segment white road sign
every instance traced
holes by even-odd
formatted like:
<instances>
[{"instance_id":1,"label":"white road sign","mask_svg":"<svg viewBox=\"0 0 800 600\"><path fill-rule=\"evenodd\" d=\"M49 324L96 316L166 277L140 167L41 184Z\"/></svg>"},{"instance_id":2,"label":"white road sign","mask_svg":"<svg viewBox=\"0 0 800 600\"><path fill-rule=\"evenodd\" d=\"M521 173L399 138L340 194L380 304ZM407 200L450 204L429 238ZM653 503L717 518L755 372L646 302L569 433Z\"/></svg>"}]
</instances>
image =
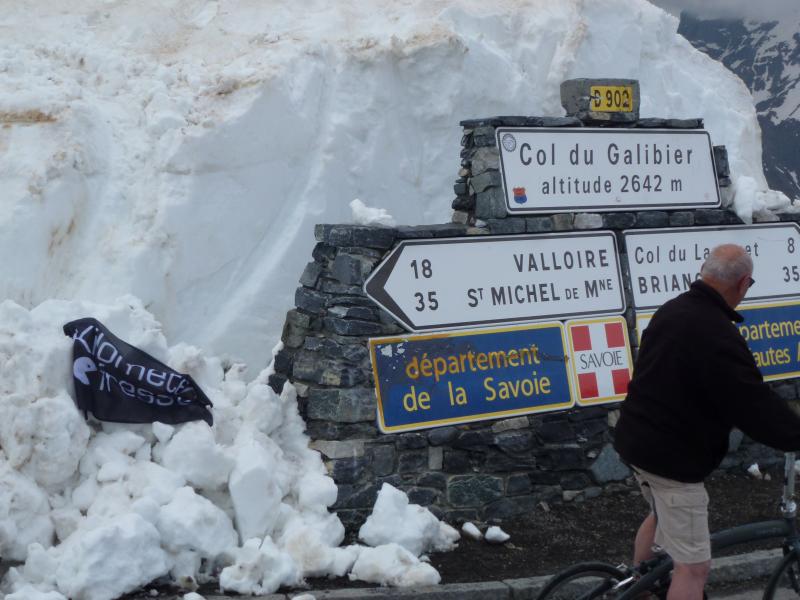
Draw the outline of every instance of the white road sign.
<instances>
[{"instance_id":1,"label":"white road sign","mask_svg":"<svg viewBox=\"0 0 800 600\"><path fill-rule=\"evenodd\" d=\"M800 225L788 222L759 225L747 225L713 228L707 227L651 230L631 230L623 232L631 278L634 305L637 310L655 308L687 289L693 281L699 277L700 268L711 249L722 243L734 243L745 247L753 258L755 283L746 295L745 302L800 296Z\"/></svg>"},{"instance_id":2,"label":"white road sign","mask_svg":"<svg viewBox=\"0 0 800 600\"><path fill-rule=\"evenodd\" d=\"M611 232L579 233L511 236L481 236L435 240L409 240L401 242L371 274L364 287L366 294L411 331L461 328L481 325L530 321L572 316L621 314L625 309L615 237Z\"/></svg>"},{"instance_id":3,"label":"white road sign","mask_svg":"<svg viewBox=\"0 0 800 600\"><path fill-rule=\"evenodd\" d=\"M703 130L620 129L596 128L498 128L496 132L506 204L509 213L532 213L591 209L597 211L719 206L720 201L710 136Z\"/></svg>"}]
</instances>

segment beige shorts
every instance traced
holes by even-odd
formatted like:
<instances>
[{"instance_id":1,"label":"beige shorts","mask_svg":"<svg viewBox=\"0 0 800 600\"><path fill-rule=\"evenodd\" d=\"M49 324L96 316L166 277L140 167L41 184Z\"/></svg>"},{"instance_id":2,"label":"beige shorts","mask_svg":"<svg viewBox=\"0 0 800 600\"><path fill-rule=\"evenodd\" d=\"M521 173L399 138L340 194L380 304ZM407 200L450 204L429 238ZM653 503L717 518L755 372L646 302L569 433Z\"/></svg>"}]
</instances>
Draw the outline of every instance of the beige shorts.
<instances>
[{"instance_id":1,"label":"beige shorts","mask_svg":"<svg viewBox=\"0 0 800 600\"><path fill-rule=\"evenodd\" d=\"M656 517L657 523L655 537L655 543L660 546L677 562L690 564L708 561L711 557L710 539L708 523L708 496L703 483L685 483L668 479L643 471L637 467L634 472L643 494Z\"/></svg>"}]
</instances>

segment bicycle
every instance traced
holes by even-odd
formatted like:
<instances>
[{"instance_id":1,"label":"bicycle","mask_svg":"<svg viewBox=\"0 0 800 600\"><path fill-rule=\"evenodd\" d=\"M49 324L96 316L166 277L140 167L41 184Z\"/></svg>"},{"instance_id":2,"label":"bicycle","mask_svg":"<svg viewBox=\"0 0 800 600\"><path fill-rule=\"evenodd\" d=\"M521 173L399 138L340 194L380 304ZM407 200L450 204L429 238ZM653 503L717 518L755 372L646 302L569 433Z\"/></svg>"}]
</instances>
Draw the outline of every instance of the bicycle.
<instances>
[{"instance_id":1,"label":"bicycle","mask_svg":"<svg viewBox=\"0 0 800 600\"><path fill-rule=\"evenodd\" d=\"M662 553L633 567L623 565L617 566L602 562L585 562L576 564L554 575L537 596L537 600L632 600L647 592L659 598L665 598L671 580L672 560L667 554ZM741 544L777 538L782 538L783 557L768 579L763 596L764 600L783 598L782 591L795 592L791 597L800 597L800 536L796 525L797 505L794 498L796 476L795 469L795 453L785 453L783 490L781 504L781 519L750 523L717 532L711 535L712 553Z\"/></svg>"}]
</instances>

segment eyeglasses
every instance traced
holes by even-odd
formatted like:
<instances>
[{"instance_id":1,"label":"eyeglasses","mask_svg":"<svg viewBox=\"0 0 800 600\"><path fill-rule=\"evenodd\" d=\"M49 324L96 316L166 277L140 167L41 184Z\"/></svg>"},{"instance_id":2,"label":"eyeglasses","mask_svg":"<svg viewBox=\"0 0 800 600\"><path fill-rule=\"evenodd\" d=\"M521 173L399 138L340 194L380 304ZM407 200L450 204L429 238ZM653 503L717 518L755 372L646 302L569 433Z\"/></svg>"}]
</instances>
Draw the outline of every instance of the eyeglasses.
<instances>
[{"instance_id":1,"label":"eyeglasses","mask_svg":"<svg viewBox=\"0 0 800 600\"><path fill-rule=\"evenodd\" d=\"M755 281L752 277L749 277L748 280L748 289L754 285Z\"/></svg>"}]
</instances>

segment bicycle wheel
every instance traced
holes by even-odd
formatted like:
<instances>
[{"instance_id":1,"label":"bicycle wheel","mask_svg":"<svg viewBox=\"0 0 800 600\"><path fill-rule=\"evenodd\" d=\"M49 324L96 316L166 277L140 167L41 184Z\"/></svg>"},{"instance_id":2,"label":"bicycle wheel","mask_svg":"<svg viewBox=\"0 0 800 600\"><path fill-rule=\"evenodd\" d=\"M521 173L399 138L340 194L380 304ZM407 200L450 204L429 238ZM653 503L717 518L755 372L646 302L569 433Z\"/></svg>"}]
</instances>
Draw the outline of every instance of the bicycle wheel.
<instances>
[{"instance_id":1,"label":"bicycle wheel","mask_svg":"<svg viewBox=\"0 0 800 600\"><path fill-rule=\"evenodd\" d=\"M783 600L789 598L796 598L800 597L800 556L793 550L787 553L770 577L763 596L763 600Z\"/></svg>"},{"instance_id":2,"label":"bicycle wheel","mask_svg":"<svg viewBox=\"0 0 800 600\"><path fill-rule=\"evenodd\" d=\"M600 562L587 562L574 565L555 575L550 579L537 597L537 600L586 600L607 598L606 594L612 586L625 577L625 573L619 569L609 564Z\"/></svg>"}]
</instances>

